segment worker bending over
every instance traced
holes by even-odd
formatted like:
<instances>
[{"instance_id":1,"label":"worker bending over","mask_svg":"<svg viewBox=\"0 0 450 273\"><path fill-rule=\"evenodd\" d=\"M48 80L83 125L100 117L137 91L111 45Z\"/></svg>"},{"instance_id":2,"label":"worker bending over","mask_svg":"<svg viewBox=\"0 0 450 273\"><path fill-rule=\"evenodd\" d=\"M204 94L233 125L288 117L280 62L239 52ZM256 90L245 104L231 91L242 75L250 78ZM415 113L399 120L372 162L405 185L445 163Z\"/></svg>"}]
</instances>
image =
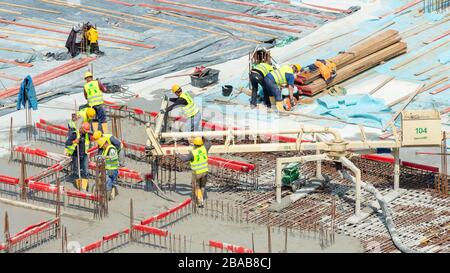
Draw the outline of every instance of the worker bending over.
<instances>
[{"instance_id":1,"label":"worker bending over","mask_svg":"<svg viewBox=\"0 0 450 273\"><path fill-rule=\"evenodd\" d=\"M266 63L262 62L260 64L254 65L250 73L249 78L252 88L252 92L250 104L253 109L257 106L258 89L258 85L259 85L263 88L264 100L265 103L268 108L271 108L271 103L269 97L270 95L266 87L266 85L264 79L270 72L274 70L272 66Z\"/></svg>"},{"instance_id":2,"label":"worker bending over","mask_svg":"<svg viewBox=\"0 0 450 273\"><path fill-rule=\"evenodd\" d=\"M296 74L301 71L301 66L298 64L291 65L293 66L285 65L281 66L281 68L268 73L264 80L266 87L269 91L271 95L270 100L273 105L276 101L276 108L280 111L284 111L282 94L281 92L282 88L287 86L289 90L289 96L291 103L291 105L295 105L294 100L294 85Z\"/></svg>"},{"instance_id":3,"label":"worker bending over","mask_svg":"<svg viewBox=\"0 0 450 273\"><path fill-rule=\"evenodd\" d=\"M75 123L71 120L68 125L69 129L68 135L65 144L64 154L72 157L72 179L77 179L80 173L81 179L88 179L88 160L89 158L88 153L90 142L90 134L89 136L90 128L90 124L86 122L83 123L80 129L77 129Z\"/></svg>"},{"instance_id":4,"label":"worker bending over","mask_svg":"<svg viewBox=\"0 0 450 273\"><path fill-rule=\"evenodd\" d=\"M102 157L105 161L106 179L106 183L107 195L109 200L113 200L118 194L118 191L116 186L116 182L118 177L119 171L118 172L119 166L119 161L118 152L115 146L111 144L109 144L106 138L102 137L97 140L98 148L99 148L97 157Z\"/></svg>"},{"instance_id":5,"label":"worker bending over","mask_svg":"<svg viewBox=\"0 0 450 273\"><path fill-rule=\"evenodd\" d=\"M178 98L170 98L169 100L174 103L168 107L167 112L171 111L176 107L183 104L182 112L186 119L185 126L185 131L189 132L198 131L200 126L201 118L201 114L199 109L197 105L191 96L188 92L184 92L179 85L176 84L172 86L172 91ZM161 108L161 113L163 114L167 111Z\"/></svg>"},{"instance_id":6,"label":"worker bending over","mask_svg":"<svg viewBox=\"0 0 450 273\"><path fill-rule=\"evenodd\" d=\"M107 133L106 114L103 107L104 102L103 97L103 92L106 92L106 87L97 80L93 80L93 76L91 72L86 72L84 75L86 82L84 86L84 95L88 103L88 106L94 108L96 112L96 116L97 122L93 122L93 131L98 131L98 123L102 124L101 125L101 129L103 133Z\"/></svg>"},{"instance_id":7,"label":"worker bending over","mask_svg":"<svg viewBox=\"0 0 450 273\"><path fill-rule=\"evenodd\" d=\"M192 199L201 209L204 205L204 201L203 197L205 194L205 187L207 182L208 168L208 152L211 146L211 142L203 143L202 137L195 137L193 142L194 146L191 152L187 155L183 155L176 153L177 157L185 162L189 161L192 172L192 178L191 182L192 186Z\"/></svg>"},{"instance_id":8,"label":"worker bending over","mask_svg":"<svg viewBox=\"0 0 450 273\"><path fill-rule=\"evenodd\" d=\"M86 122L90 124L91 124L96 116L96 112L94 108L89 107L86 107L82 108L71 116L73 121L77 121L80 120L82 124L83 123Z\"/></svg>"},{"instance_id":9,"label":"worker bending over","mask_svg":"<svg viewBox=\"0 0 450 273\"><path fill-rule=\"evenodd\" d=\"M105 138L109 145L112 145L116 148L119 158L120 167L121 165L122 167L125 160L125 153L124 151L122 142L117 138L111 134L102 134L102 132L98 131L97 131L93 133L93 139L94 141L98 141L101 137Z\"/></svg>"}]
</instances>

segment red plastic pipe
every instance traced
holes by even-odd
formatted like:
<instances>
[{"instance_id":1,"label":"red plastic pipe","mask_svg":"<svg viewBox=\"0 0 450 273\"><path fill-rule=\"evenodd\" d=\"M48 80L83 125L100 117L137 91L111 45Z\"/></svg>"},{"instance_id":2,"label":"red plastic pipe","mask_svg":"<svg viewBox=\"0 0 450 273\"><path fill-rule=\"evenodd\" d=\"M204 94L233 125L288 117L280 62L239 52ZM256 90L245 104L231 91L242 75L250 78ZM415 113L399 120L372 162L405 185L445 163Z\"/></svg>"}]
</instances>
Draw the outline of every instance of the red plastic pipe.
<instances>
[{"instance_id":1,"label":"red plastic pipe","mask_svg":"<svg viewBox=\"0 0 450 273\"><path fill-rule=\"evenodd\" d=\"M124 2L116 0L107 0L105 1L112 2L118 4L119 4L131 7L132 6L134 6L134 4L126 2Z\"/></svg>"},{"instance_id":2,"label":"red plastic pipe","mask_svg":"<svg viewBox=\"0 0 450 273\"><path fill-rule=\"evenodd\" d=\"M25 67L32 67L33 65L34 64L26 63L22 63L18 62L5 59L0 59L0 62L3 63L13 64L13 65Z\"/></svg>"},{"instance_id":3,"label":"red plastic pipe","mask_svg":"<svg viewBox=\"0 0 450 273\"><path fill-rule=\"evenodd\" d=\"M157 10L161 10L170 11L187 14L195 16L203 17L224 21L233 22L235 23L248 25L255 26L263 28L284 31L294 33L299 33L303 31L299 30L294 29L277 26L259 23L246 21L230 18L213 15L196 12L190 11L186 11L184 10L167 7L156 6L148 4L139 4L139 6L141 6L151 8Z\"/></svg>"}]
</instances>

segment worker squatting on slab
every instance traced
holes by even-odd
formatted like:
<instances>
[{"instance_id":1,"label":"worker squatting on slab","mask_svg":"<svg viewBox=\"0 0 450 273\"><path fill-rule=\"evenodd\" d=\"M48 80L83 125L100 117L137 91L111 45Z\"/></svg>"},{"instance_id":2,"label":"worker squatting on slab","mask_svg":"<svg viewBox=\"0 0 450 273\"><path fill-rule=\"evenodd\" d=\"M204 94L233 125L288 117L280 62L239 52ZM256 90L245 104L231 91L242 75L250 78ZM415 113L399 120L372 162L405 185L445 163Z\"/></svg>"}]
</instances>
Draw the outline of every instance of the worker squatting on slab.
<instances>
[{"instance_id":1,"label":"worker squatting on slab","mask_svg":"<svg viewBox=\"0 0 450 273\"><path fill-rule=\"evenodd\" d=\"M106 179L106 185L107 193L109 200L113 199L118 195L118 191L116 186L116 182L119 174L119 157L117 149L114 145L110 144L105 137L102 137L97 140L98 148L98 153L97 157L103 157L105 161Z\"/></svg>"},{"instance_id":2,"label":"worker squatting on slab","mask_svg":"<svg viewBox=\"0 0 450 273\"><path fill-rule=\"evenodd\" d=\"M100 51L98 43L98 33L96 27L89 23L86 26L85 37L87 41L87 52L89 52L91 54L103 55L104 53L101 51Z\"/></svg>"},{"instance_id":3,"label":"worker squatting on slab","mask_svg":"<svg viewBox=\"0 0 450 273\"><path fill-rule=\"evenodd\" d=\"M275 69L269 64L262 62L253 66L249 76L249 79L252 87L252 91L250 104L253 109L257 106L258 90L258 85L262 86L264 97L264 102L267 107L271 109L271 103L269 98L270 96L269 91L266 86L264 79L267 75Z\"/></svg>"},{"instance_id":4,"label":"worker squatting on slab","mask_svg":"<svg viewBox=\"0 0 450 273\"><path fill-rule=\"evenodd\" d=\"M103 107L104 101L103 96L103 92L106 92L106 87L101 83L97 80L93 80L93 75L91 72L87 72L83 75L86 82L84 86L84 96L87 101L87 105L81 106L80 109L88 106L95 109L96 113L96 122L92 122L92 126L94 132L99 130L98 124L100 122L101 126L100 130L104 133L107 133L107 129L106 114Z\"/></svg>"},{"instance_id":5,"label":"worker squatting on slab","mask_svg":"<svg viewBox=\"0 0 450 273\"><path fill-rule=\"evenodd\" d=\"M211 142L203 143L202 137L195 137L193 143L194 147L188 155L183 155L176 152L176 156L185 162L189 161L192 172L192 178L191 182L192 186L192 200L194 200L199 207L203 207L204 205L205 187L207 182L208 168L208 152L211 146Z\"/></svg>"},{"instance_id":6,"label":"worker squatting on slab","mask_svg":"<svg viewBox=\"0 0 450 273\"><path fill-rule=\"evenodd\" d=\"M298 76L302 69L298 63L293 65L284 65L279 68L272 71L267 74L264 78L264 82L267 89L270 95L270 101L271 105L276 104L277 111L284 111L283 103L283 99L281 91L283 87L287 87L289 90L289 97L290 105L293 106L296 104L294 98L294 86L295 78Z\"/></svg>"},{"instance_id":7,"label":"worker squatting on slab","mask_svg":"<svg viewBox=\"0 0 450 273\"><path fill-rule=\"evenodd\" d=\"M172 91L178 98L170 98L169 100L174 103L168 107L167 110L161 108L161 114L172 111L176 107L183 104L182 112L186 119L185 126L185 131L188 132L199 131L200 124L201 120L201 113L197 105L189 93L182 90L180 86L175 83L172 87Z\"/></svg>"},{"instance_id":8,"label":"worker squatting on slab","mask_svg":"<svg viewBox=\"0 0 450 273\"><path fill-rule=\"evenodd\" d=\"M119 156L119 166L124 167L123 162L125 162L125 153L123 147L123 143L116 137L111 134L104 134L103 135L101 131L95 131L92 137L94 141L98 141L101 138L105 138L109 145L113 145L116 149Z\"/></svg>"}]
</instances>

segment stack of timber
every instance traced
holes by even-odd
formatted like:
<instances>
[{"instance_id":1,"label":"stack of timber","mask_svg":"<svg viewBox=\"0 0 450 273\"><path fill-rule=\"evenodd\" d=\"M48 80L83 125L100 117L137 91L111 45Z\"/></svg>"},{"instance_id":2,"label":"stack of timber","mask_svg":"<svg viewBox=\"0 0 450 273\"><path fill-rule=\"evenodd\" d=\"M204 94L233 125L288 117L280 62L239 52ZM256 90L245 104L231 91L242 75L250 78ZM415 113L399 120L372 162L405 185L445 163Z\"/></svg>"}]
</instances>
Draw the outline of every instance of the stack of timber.
<instances>
[{"instance_id":1,"label":"stack of timber","mask_svg":"<svg viewBox=\"0 0 450 273\"><path fill-rule=\"evenodd\" d=\"M402 42L398 31L394 30L387 30L373 36L366 38L350 48L349 50L340 53L334 57L329 59L336 64L337 70L337 75L328 85L321 76L319 70L302 73L300 81L296 81L296 85L303 95L313 96L321 92L325 89L357 75L379 64L397 56L406 53L407 49L406 43Z\"/></svg>"}]
</instances>

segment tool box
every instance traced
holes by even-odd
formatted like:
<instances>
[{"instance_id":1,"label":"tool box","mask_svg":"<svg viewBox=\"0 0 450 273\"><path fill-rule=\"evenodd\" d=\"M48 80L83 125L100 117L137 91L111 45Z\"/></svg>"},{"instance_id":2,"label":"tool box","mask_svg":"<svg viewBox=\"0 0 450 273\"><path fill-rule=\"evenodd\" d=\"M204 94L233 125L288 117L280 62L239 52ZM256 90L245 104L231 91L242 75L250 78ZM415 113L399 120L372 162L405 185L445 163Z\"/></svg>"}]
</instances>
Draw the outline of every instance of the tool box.
<instances>
[{"instance_id":1,"label":"tool box","mask_svg":"<svg viewBox=\"0 0 450 273\"><path fill-rule=\"evenodd\" d=\"M198 76L196 75L191 75L191 84L192 86L202 88L212 84L218 82L219 72L221 71L214 69L204 69Z\"/></svg>"}]
</instances>

